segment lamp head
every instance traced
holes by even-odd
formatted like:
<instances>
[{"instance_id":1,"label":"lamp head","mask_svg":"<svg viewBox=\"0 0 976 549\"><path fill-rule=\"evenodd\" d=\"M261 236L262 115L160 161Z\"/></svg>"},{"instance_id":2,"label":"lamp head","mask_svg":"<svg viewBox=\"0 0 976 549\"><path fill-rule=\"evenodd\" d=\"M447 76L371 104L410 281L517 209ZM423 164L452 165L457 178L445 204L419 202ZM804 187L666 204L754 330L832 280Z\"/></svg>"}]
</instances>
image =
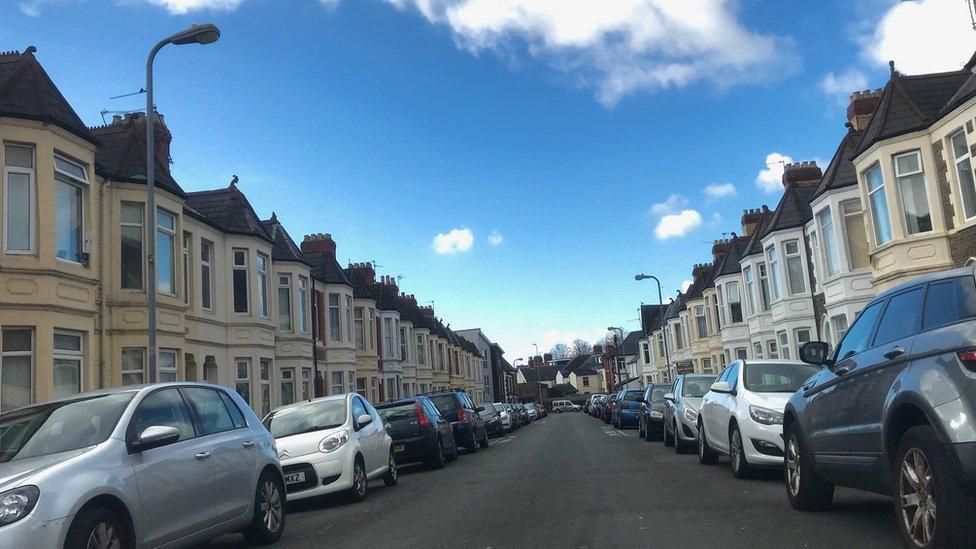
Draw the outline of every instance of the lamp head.
<instances>
[{"instance_id":1,"label":"lamp head","mask_svg":"<svg viewBox=\"0 0 976 549\"><path fill-rule=\"evenodd\" d=\"M207 23L208 24L193 25L186 30L173 35L170 39L172 43L177 45L194 44L208 45L215 42L220 39L221 34L219 29L215 24Z\"/></svg>"},{"instance_id":2,"label":"lamp head","mask_svg":"<svg viewBox=\"0 0 976 549\"><path fill-rule=\"evenodd\" d=\"M643 274L639 274L634 277L636 281L641 281L650 278L648 275Z\"/></svg>"}]
</instances>

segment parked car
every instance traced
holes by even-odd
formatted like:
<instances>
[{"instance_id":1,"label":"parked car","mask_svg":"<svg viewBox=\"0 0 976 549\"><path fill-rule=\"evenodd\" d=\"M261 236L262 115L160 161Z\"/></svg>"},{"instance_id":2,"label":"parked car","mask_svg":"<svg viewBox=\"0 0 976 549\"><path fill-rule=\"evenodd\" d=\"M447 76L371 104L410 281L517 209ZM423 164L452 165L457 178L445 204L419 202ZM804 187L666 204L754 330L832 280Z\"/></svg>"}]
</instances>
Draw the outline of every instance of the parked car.
<instances>
[{"instance_id":1,"label":"parked car","mask_svg":"<svg viewBox=\"0 0 976 549\"><path fill-rule=\"evenodd\" d=\"M531 422L531 418L528 410L523 403L515 403L514 405L517 411L522 426L528 426Z\"/></svg>"},{"instance_id":2,"label":"parked car","mask_svg":"<svg viewBox=\"0 0 976 549\"><path fill-rule=\"evenodd\" d=\"M715 375L685 374L677 378L671 391L664 397L666 402L665 415L665 427L664 440L665 446L673 446L676 453L683 453L686 448L693 447L697 440L697 421L702 399L716 379Z\"/></svg>"},{"instance_id":3,"label":"parked car","mask_svg":"<svg viewBox=\"0 0 976 549\"><path fill-rule=\"evenodd\" d=\"M782 467L784 455L782 432L785 405L790 396L821 369L799 361L767 359L763 360L737 360L727 367L703 397L698 419L698 437L699 459L702 464L714 464L720 454L729 455L733 474L738 478L747 477L754 467Z\"/></svg>"},{"instance_id":4,"label":"parked car","mask_svg":"<svg viewBox=\"0 0 976 549\"><path fill-rule=\"evenodd\" d=\"M455 439L457 444L464 447L471 452L477 451L478 447L487 448L489 443L486 427L475 406L466 393L462 391L446 391L430 397L440 413L453 426Z\"/></svg>"},{"instance_id":5,"label":"parked car","mask_svg":"<svg viewBox=\"0 0 976 549\"><path fill-rule=\"evenodd\" d=\"M623 429L631 425L638 426L638 412L643 396L643 390L639 389L623 389L617 394L617 398L612 411L612 422L613 426L619 429Z\"/></svg>"},{"instance_id":6,"label":"parked car","mask_svg":"<svg viewBox=\"0 0 976 549\"><path fill-rule=\"evenodd\" d=\"M615 393L606 398L601 406L600 415L601 419L607 424L611 423L614 408L619 395Z\"/></svg>"},{"instance_id":7,"label":"parked car","mask_svg":"<svg viewBox=\"0 0 976 549\"><path fill-rule=\"evenodd\" d=\"M648 441L664 439L665 410L666 406L665 396L672 389L670 384L657 383L648 385L645 389L638 404L637 414L638 418L638 436Z\"/></svg>"},{"instance_id":8,"label":"parked car","mask_svg":"<svg viewBox=\"0 0 976 549\"><path fill-rule=\"evenodd\" d=\"M91 540L104 541L104 547L180 546L197 544L229 532L242 531L249 542L262 545L276 541L285 529L284 483L271 436L239 395L222 387L196 383L169 383L89 392L0 414L0 543L4 547L93 547Z\"/></svg>"},{"instance_id":9,"label":"parked car","mask_svg":"<svg viewBox=\"0 0 976 549\"><path fill-rule=\"evenodd\" d=\"M524 406L529 416L530 420L534 421L540 419L541 417L540 413L535 403L529 402L531 403L525 403Z\"/></svg>"},{"instance_id":10,"label":"parked car","mask_svg":"<svg viewBox=\"0 0 976 549\"><path fill-rule=\"evenodd\" d=\"M489 437L495 437L504 435L505 430L502 423L500 411L496 410L492 403L486 403L477 407L477 410L483 421Z\"/></svg>"},{"instance_id":11,"label":"parked car","mask_svg":"<svg viewBox=\"0 0 976 549\"><path fill-rule=\"evenodd\" d=\"M358 394L352 393L319 398L277 408L264 419L264 424L274 437L283 471L289 501L309 498L344 491L356 502L366 498L368 480L382 477L387 486L397 485L398 477L392 438L385 428L379 414L368 401Z\"/></svg>"},{"instance_id":12,"label":"parked car","mask_svg":"<svg viewBox=\"0 0 976 549\"><path fill-rule=\"evenodd\" d=\"M522 421L518 410L513 403L503 403L503 405L506 409L509 415L511 422L512 427L512 431L519 430L522 426Z\"/></svg>"},{"instance_id":13,"label":"parked car","mask_svg":"<svg viewBox=\"0 0 976 549\"><path fill-rule=\"evenodd\" d=\"M554 400L552 403L552 408L555 413L560 413L564 411L573 412L580 411L580 406L572 403L568 400Z\"/></svg>"},{"instance_id":14,"label":"parked car","mask_svg":"<svg viewBox=\"0 0 976 549\"><path fill-rule=\"evenodd\" d=\"M602 409L604 402L608 397L608 395L601 394L597 394L592 397L588 411L589 414L595 417L600 417L600 410Z\"/></svg>"},{"instance_id":15,"label":"parked car","mask_svg":"<svg viewBox=\"0 0 976 549\"><path fill-rule=\"evenodd\" d=\"M514 424L513 417L508 408L507 404L499 402L487 403L486 406L492 406L498 412L502 428L503 433L514 431Z\"/></svg>"},{"instance_id":16,"label":"parked car","mask_svg":"<svg viewBox=\"0 0 976 549\"><path fill-rule=\"evenodd\" d=\"M446 461L456 461L458 456L453 429L448 421L443 418L428 397L418 396L383 404L376 407L387 431L393 440L393 450L397 464L423 461L433 468L442 468Z\"/></svg>"},{"instance_id":17,"label":"parked car","mask_svg":"<svg viewBox=\"0 0 976 549\"><path fill-rule=\"evenodd\" d=\"M543 404L539 403L540 404L536 404L536 407L538 412L540 416L540 418L544 418L548 416L548 411L547 407Z\"/></svg>"},{"instance_id":18,"label":"parked car","mask_svg":"<svg viewBox=\"0 0 976 549\"><path fill-rule=\"evenodd\" d=\"M971 547L976 536L976 524L972 519L976 501L976 350L976 285L972 266L921 277L880 294L862 310L833 353L827 354L828 345L821 342L806 343L799 352L804 361L826 367L791 397L785 410L784 427L786 443L785 477L788 499L797 509L812 510L830 506L835 484L896 497L895 514L906 545L913 547Z\"/></svg>"}]
</instances>

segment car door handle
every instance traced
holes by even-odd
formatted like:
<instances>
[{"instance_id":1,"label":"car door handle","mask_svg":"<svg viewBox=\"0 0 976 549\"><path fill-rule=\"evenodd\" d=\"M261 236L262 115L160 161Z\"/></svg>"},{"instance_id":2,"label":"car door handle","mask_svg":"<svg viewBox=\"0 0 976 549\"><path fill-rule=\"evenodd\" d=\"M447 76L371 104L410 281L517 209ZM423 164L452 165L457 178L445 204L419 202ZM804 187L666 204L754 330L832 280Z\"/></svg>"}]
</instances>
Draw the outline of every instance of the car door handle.
<instances>
[{"instance_id":1,"label":"car door handle","mask_svg":"<svg viewBox=\"0 0 976 549\"><path fill-rule=\"evenodd\" d=\"M249 440L242 442L242 447L247 448L251 448L255 446L254 442L250 440Z\"/></svg>"},{"instance_id":2,"label":"car door handle","mask_svg":"<svg viewBox=\"0 0 976 549\"><path fill-rule=\"evenodd\" d=\"M905 350L899 346L895 346L890 350L883 355L887 360L892 360L904 354Z\"/></svg>"},{"instance_id":3,"label":"car door handle","mask_svg":"<svg viewBox=\"0 0 976 549\"><path fill-rule=\"evenodd\" d=\"M204 460L210 457L212 453L209 451L203 451L205 452L200 452L196 454L195 453L195 458L199 460Z\"/></svg>"}]
</instances>

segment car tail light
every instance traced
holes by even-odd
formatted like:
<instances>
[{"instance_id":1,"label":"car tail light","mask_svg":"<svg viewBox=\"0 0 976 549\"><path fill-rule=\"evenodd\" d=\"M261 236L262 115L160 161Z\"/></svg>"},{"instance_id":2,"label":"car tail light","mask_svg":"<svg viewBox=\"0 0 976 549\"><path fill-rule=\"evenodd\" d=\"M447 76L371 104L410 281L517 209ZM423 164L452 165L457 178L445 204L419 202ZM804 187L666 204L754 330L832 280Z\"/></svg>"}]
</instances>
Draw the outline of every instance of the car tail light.
<instances>
[{"instance_id":1,"label":"car tail light","mask_svg":"<svg viewBox=\"0 0 976 549\"><path fill-rule=\"evenodd\" d=\"M962 363L967 369L971 371L976 372L976 350L971 349L969 350L961 351L957 352L957 356Z\"/></svg>"},{"instance_id":2,"label":"car tail light","mask_svg":"<svg viewBox=\"0 0 976 549\"><path fill-rule=\"evenodd\" d=\"M415 407L419 422L420 427L424 427L431 425L419 402L415 400Z\"/></svg>"},{"instance_id":3,"label":"car tail light","mask_svg":"<svg viewBox=\"0 0 976 549\"><path fill-rule=\"evenodd\" d=\"M459 422L463 422L467 420L466 413L464 409L459 408L457 412L457 421Z\"/></svg>"}]
</instances>

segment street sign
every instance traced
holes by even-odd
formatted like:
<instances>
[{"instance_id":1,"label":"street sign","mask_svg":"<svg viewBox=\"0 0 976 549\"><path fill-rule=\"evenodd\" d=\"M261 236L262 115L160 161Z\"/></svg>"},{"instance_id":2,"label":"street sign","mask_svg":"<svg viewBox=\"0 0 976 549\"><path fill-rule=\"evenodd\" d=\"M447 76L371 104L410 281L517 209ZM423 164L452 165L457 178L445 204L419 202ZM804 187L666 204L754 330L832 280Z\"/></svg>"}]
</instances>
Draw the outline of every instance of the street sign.
<instances>
[{"instance_id":1,"label":"street sign","mask_svg":"<svg viewBox=\"0 0 976 549\"><path fill-rule=\"evenodd\" d=\"M694 373L694 363L690 360L682 361L675 363L675 371L679 374L685 374Z\"/></svg>"}]
</instances>

